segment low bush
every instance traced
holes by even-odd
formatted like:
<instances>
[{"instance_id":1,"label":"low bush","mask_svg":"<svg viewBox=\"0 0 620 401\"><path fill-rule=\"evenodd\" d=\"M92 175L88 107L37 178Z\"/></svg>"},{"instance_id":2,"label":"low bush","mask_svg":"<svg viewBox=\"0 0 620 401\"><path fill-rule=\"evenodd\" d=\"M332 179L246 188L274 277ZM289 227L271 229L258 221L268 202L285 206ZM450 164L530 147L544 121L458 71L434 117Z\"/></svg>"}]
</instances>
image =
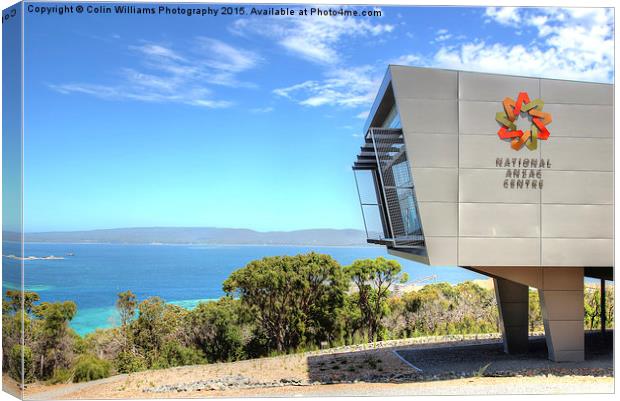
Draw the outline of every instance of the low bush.
<instances>
[{"instance_id":1,"label":"low bush","mask_svg":"<svg viewBox=\"0 0 620 401\"><path fill-rule=\"evenodd\" d=\"M177 342L167 342L162 348L159 355L154 362L152 368L158 369L186 365L195 365L207 362L202 352L194 348L187 347L182 345Z\"/></svg>"},{"instance_id":2,"label":"low bush","mask_svg":"<svg viewBox=\"0 0 620 401\"><path fill-rule=\"evenodd\" d=\"M119 373L131 373L145 370L147 369L147 365L144 357L128 352L120 352L114 360L114 364L116 369Z\"/></svg>"},{"instance_id":3,"label":"low bush","mask_svg":"<svg viewBox=\"0 0 620 401\"><path fill-rule=\"evenodd\" d=\"M73 381L76 382L90 381L109 377L111 367L109 362L90 355L82 355L77 361L74 367Z\"/></svg>"},{"instance_id":4,"label":"low bush","mask_svg":"<svg viewBox=\"0 0 620 401\"><path fill-rule=\"evenodd\" d=\"M19 382L22 382L22 355L23 357L23 361L24 373L23 378L26 384L34 381L33 368L33 356L30 346L14 345L11 349L9 357L9 368L8 373L10 377Z\"/></svg>"},{"instance_id":5,"label":"low bush","mask_svg":"<svg viewBox=\"0 0 620 401\"><path fill-rule=\"evenodd\" d=\"M51 384L59 384L68 383L73 381L73 370L71 369L62 368L58 368L56 369L55 369L52 376L49 380L50 385Z\"/></svg>"}]
</instances>

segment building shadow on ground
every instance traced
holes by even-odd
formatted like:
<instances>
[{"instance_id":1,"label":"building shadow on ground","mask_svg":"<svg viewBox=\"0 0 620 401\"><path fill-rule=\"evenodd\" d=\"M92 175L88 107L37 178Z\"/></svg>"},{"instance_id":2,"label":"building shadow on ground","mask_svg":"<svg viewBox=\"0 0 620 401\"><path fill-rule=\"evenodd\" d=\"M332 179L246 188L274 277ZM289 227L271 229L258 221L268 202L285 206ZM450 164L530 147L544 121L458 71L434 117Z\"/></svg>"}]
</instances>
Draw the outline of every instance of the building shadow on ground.
<instances>
[{"instance_id":1,"label":"building shadow on ground","mask_svg":"<svg viewBox=\"0 0 620 401\"><path fill-rule=\"evenodd\" d=\"M356 351L308 356L308 372L310 381L327 384L359 382L378 383L392 383L422 381L446 380L464 377L489 376L531 376L549 374L558 376L575 375L613 376L613 331L608 331L604 335L599 332L585 333L585 362L565 362L559 363L548 360L548 352L544 337L531 338L528 353L518 355L509 355L504 353L502 343L497 341L476 344L472 342L414 345L386 347Z\"/></svg>"}]
</instances>

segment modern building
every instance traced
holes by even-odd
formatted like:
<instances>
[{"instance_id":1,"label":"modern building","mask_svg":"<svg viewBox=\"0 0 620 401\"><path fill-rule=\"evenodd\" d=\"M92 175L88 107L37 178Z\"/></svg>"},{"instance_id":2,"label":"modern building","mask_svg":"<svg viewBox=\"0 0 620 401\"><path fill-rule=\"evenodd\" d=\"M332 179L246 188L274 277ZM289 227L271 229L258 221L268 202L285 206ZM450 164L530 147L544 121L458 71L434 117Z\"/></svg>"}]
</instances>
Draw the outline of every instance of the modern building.
<instances>
[{"instance_id":1,"label":"modern building","mask_svg":"<svg viewBox=\"0 0 620 401\"><path fill-rule=\"evenodd\" d=\"M364 142L353 166L369 244L384 244L390 254L434 266L459 266L494 278L505 351L510 353L526 351L528 342L528 286L539 290L549 357L555 361L578 361L584 359L584 276L613 280L613 125L613 85L390 65L364 127Z\"/></svg>"}]
</instances>

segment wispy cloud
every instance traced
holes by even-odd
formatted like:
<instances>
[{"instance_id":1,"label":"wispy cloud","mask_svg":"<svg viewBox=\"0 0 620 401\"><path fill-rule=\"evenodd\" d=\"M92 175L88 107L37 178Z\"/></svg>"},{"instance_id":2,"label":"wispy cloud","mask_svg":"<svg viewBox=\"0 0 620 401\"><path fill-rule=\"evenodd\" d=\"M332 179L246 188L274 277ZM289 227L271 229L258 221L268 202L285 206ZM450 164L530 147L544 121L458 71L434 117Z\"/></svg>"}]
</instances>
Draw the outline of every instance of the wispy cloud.
<instances>
[{"instance_id":1,"label":"wispy cloud","mask_svg":"<svg viewBox=\"0 0 620 401\"><path fill-rule=\"evenodd\" d=\"M238 80L238 74L256 67L261 61L257 53L237 48L218 40L205 37L198 37L193 40L192 52L180 53L170 46L149 42L129 46L129 50L136 55L139 67L133 68L125 67L117 69L116 74L118 82L110 84L76 82L48 85L53 89L63 94L79 93L109 100L130 100L159 103L178 103L207 108L222 108L232 106L232 101L214 98L213 86L252 87L254 84Z\"/></svg>"},{"instance_id":2,"label":"wispy cloud","mask_svg":"<svg viewBox=\"0 0 620 401\"><path fill-rule=\"evenodd\" d=\"M411 54L407 54L399 57L390 61L389 60L389 64L397 65L412 66L417 66L421 65L425 63L424 59L421 55Z\"/></svg>"},{"instance_id":3,"label":"wispy cloud","mask_svg":"<svg viewBox=\"0 0 620 401\"><path fill-rule=\"evenodd\" d=\"M280 18L244 19L237 20L231 27L231 31L240 35L256 34L273 39L281 46L293 54L315 63L324 64L335 64L341 61L340 54L345 44L343 38L348 37L375 37L393 31L394 26L389 24L374 23L367 19L354 18L341 16L326 18L298 18L284 19Z\"/></svg>"},{"instance_id":4,"label":"wispy cloud","mask_svg":"<svg viewBox=\"0 0 620 401\"><path fill-rule=\"evenodd\" d=\"M355 107L368 104L372 102L380 84L381 74L377 69L370 66L363 66L351 68L340 68L327 71L325 80L311 80L287 87L273 90L276 95L292 100L303 106L315 107L324 105L333 106Z\"/></svg>"},{"instance_id":5,"label":"wispy cloud","mask_svg":"<svg viewBox=\"0 0 620 401\"><path fill-rule=\"evenodd\" d=\"M434 40L436 42L440 42L445 41L451 38L452 38L453 35L449 33L450 32L446 29L440 29L436 32L436 36Z\"/></svg>"},{"instance_id":6,"label":"wispy cloud","mask_svg":"<svg viewBox=\"0 0 620 401\"><path fill-rule=\"evenodd\" d=\"M253 108L249 110L251 113L258 114L263 114L270 113L274 111L274 108L272 107L260 107L256 108Z\"/></svg>"},{"instance_id":7,"label":"wispy cloud","mask_svg":"<svg viewBox=\"0 0 620 401\"><path fill-rule=\"evenodd\" d=\"M367 119L369 115L369 111L362 111L356 115L356 118L365 120Z\"/></svg>"}]
</instances>

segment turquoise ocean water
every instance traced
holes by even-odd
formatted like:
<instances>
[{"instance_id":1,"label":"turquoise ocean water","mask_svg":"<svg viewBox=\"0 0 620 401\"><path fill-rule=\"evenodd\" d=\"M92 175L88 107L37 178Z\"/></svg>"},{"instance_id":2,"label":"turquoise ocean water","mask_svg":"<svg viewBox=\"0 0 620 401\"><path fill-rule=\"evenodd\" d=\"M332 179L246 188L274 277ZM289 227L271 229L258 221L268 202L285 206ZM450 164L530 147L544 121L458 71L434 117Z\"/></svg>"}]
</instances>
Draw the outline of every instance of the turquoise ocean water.
<instances>
[{"instance_id":1,"label":"turquoise ocean water","mask_svg":"<svg viewBox=\"0 0 620 401\"><path fill-rule=\"evenodd\" d=\"M398 260L408 274L411 282L431 276L437 277L426 282L445 282L455 283L485 277L461 268L453 267L431 267L388 255L383 247L242 246L154 245L70 244L50 244L30 243L25 245L24 256L44 257L54 255L64 259L25 261L24 277L27 290L39 292L42 301L72 300L78 304L78 312L71 325L79 333L84 335L98 328L104 328L119 324L114 305L118 293L127 290L133 291L140 300L153 296L159 296L168 302L192 309L201 301L217 299L223 295L222 284L232 271L245 266L249 262L266 256L289 255L314 251L330 255L343 265L349 264L356 259L382 256ZM3 251L3 290L18 286L19 280L18 262L5 256L19 253L11 251L11 246L5 243Z\"/></svg>"}]
</instances>

